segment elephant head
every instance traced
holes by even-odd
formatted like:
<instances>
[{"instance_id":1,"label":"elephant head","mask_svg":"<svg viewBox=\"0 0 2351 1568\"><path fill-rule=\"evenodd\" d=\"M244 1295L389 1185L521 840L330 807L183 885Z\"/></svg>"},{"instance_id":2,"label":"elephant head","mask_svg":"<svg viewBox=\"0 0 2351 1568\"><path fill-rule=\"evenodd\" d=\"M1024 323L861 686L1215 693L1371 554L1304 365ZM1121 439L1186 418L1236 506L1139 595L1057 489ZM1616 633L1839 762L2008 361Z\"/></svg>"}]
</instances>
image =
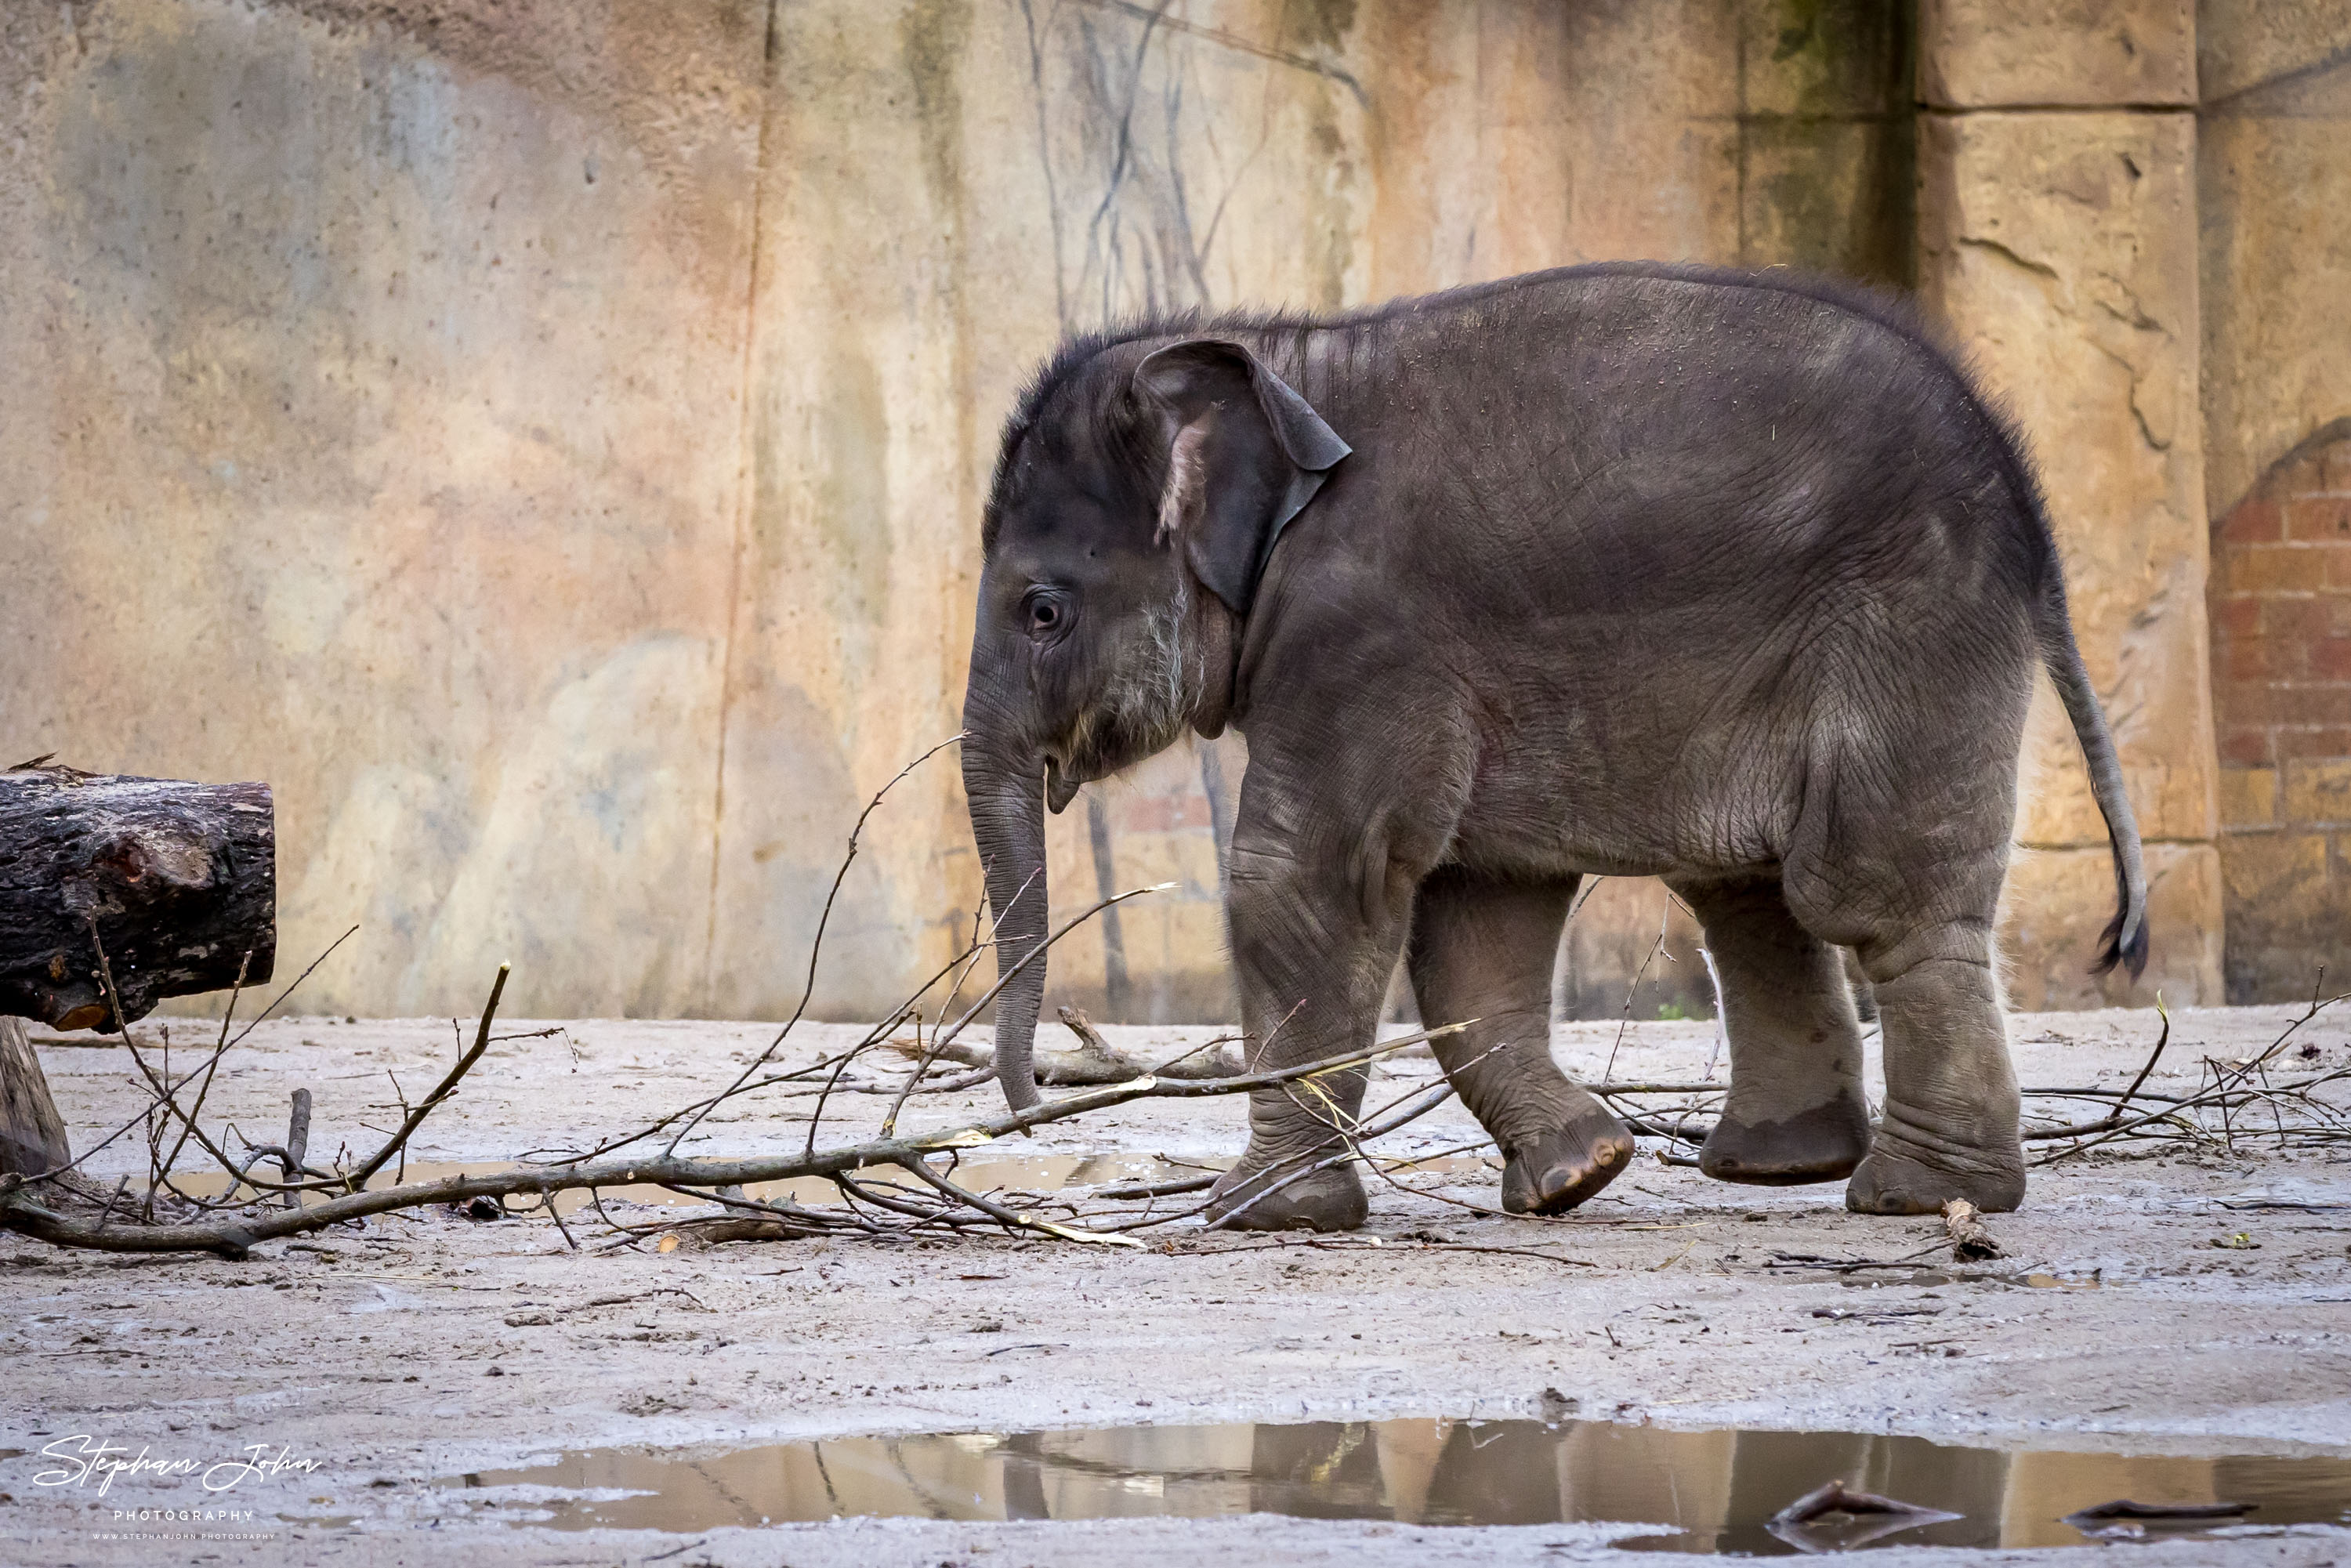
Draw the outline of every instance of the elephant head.
<instances>
[{"instance_id":1,"label":"elephant head","mask_svg":"<svg viewBox=\"0 0 2351 1568\"><path fill-rule=\"evenodd\" d=\"M1084 340L1067 348L1039 375L1007 427L983 524L983 564L964 718L963 770L974 837L983 862L1002 988L997 997L997 1075L1015 1110L1036 1103L1032 1038L1044 988L1048 890L1042 811L1065 808L1081 784L1107 777L1172 745L1188 726L1213 737L1230 714L1239 637L1274 540L1349 450L1309 404L1240 342L1219 340Z\"/></svg>"}]
</instances>

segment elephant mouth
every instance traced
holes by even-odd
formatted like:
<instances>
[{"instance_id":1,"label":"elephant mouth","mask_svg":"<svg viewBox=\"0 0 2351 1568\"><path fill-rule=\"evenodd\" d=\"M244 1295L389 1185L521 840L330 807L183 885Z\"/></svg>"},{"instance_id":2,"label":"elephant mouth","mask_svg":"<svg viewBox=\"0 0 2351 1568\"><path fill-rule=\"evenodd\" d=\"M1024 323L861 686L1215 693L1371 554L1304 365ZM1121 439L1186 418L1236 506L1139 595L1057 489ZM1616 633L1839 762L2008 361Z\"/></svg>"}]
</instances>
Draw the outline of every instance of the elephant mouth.
<instances>
[{"instance_id":1,"label":"elephant mouth","mask_svg":"<svg viewBox=\"0 0 2351 1568\"><path fill-rule=\"evenodd\" d=\"M1060 814L1076 796L1084 780L1064 772L1059 758L1049 757L1046 763L1046 803L1051 813Z\"/></svg>"}]
</instances>

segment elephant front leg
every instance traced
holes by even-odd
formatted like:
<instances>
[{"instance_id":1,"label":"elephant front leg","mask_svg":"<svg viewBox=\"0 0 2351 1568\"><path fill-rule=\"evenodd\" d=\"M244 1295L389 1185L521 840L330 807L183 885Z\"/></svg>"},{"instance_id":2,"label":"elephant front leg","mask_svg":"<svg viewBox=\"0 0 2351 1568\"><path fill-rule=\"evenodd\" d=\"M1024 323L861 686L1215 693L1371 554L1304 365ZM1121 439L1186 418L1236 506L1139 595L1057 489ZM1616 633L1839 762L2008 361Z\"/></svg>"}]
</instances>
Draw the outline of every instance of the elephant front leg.
<instances>
[{"instance_id":1,"label":"elephant front leg","mask_svg":"<svg viewBox=\"0 0 2351 1568\"><path fill-rule=\"evenodd\" d=\"M1370 1044L1409 913L1412 879L1375 862L1365 879L1344 865L1320 867L1236 837L1229 878L1229 921L1252 1071L1268 1071L1340 1056ZM1240 1161L1211 1190L1209 1218L1235 1228L1343 1230L1361 1226L1369 1209L1364 1184L1349 1155L1369 1074L1360 1068L1255 1092L1249 1102L1249 1143Z\"/></svg>"},{"instance_id":2,"label":"elephant front leg","mask_svg":"<svg viewBox=\"0 0 2351 1568\"><path fill-rule=\"evenodd\" d=\"M1421 887L1414 916L1410 968L1425 1021L1433 1026L1475 1019L1469 1028L1431 1042L1455 1089L1504 1153L1503 1207L1510 1213L1559 1213L1589 1199L1629 1166L1635 1145L1626 1126L1560 1071L1550 1053L1551 968L1576 882L1502 883L1448 867L1433 873Z\"/></svg>"}]
</instances>

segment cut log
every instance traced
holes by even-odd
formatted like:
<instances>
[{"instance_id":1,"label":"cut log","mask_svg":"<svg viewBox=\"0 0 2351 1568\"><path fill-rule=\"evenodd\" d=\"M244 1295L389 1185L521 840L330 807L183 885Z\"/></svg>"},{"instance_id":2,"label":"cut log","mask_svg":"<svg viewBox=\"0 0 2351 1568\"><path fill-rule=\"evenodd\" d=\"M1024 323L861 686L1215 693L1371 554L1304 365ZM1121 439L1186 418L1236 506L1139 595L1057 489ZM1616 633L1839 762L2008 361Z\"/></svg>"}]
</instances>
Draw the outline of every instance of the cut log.
<instances>
[{"instance_id":1,"label":"cut log","mask_svg":"<svg viewBox=\"0 0 2351 1568\"><path fill-rule=\"evenodd\" d=\"M89 774L67 768L28 766L0 772L0 1013L36 1018L59 1029L116 1030L101 975L100 946L126 1022L142 1018L163 998L228 988L243 975L248 986L270 979L276 956L274 801L265 783L206 784Z\"/></svg>"},{"instance_id":2,"label":"cut log","mask_svg":"<svg viewBox=\"0 0 2351 1568\"><path fill-rule=\"evenodd\" d=\"M64 1165L70 1159L69 1143L21 1019L0 1016L0 1175L38 1176Z\"/></svg>"}]
</instances>

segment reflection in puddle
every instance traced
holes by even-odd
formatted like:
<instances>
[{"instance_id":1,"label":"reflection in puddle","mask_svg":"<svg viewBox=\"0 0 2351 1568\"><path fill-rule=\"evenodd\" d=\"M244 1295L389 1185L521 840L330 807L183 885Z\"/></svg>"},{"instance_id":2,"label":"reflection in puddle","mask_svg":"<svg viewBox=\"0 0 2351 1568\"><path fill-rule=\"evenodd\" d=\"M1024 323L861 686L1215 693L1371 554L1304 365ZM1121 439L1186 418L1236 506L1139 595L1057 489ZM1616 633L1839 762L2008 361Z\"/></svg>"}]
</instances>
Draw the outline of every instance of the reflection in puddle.
<instances>
[{"instance_id":1,"label":"reflection in puddle","mask_svg":"<svg viewBox=\"0 0 2351 1568\"><path fill-rule=\"evenodd\" d=\"M1872 1290L1902 1287L1932 1289L1962 1281L1970 1283L2074 1291L2096 1291L2104 1288L2103 1270L2096 1270L2086 1275L2060 1275L2048 1272L1995 1273L1978 1269L1960 1274L1926 1269L1896 1277L1882 1274L1846 1274L1837 1281L1847 1289Z\"/></svg>"},{"instance_id":2,"label":"reflection in puddle","mask_svg":"<svg viewBox=\"0 0 2351 1568\"><path fill-rule=\"evenodd\" d=\"M1960 1448L1914 1437L1849 1433L1664 1429L1599 1422L1416 1418L1353 1423L1255 1424L852 1438L776 1445L697 1459L613 1450L565 1454L550 1465L466 1476L444 1487L502 1490L494 1500L516 1522L691 1531L858 1514L982 1520L1205 1517L1257 1512L1437 1524L1648 1523L1681 1531L1627 1539L1633 1547L1767 1554L1795 1550L1765 1529L1771 1515L1828 1479L1957 1515L1877 1537L1882 1543L2017 1547L2085 1542L2060 1516L2121 1497L2149 1503L2251 1502L2252 1525L2351 1521L2351 1459L2185 1458Z\"/></svg>"}]
</instances>

